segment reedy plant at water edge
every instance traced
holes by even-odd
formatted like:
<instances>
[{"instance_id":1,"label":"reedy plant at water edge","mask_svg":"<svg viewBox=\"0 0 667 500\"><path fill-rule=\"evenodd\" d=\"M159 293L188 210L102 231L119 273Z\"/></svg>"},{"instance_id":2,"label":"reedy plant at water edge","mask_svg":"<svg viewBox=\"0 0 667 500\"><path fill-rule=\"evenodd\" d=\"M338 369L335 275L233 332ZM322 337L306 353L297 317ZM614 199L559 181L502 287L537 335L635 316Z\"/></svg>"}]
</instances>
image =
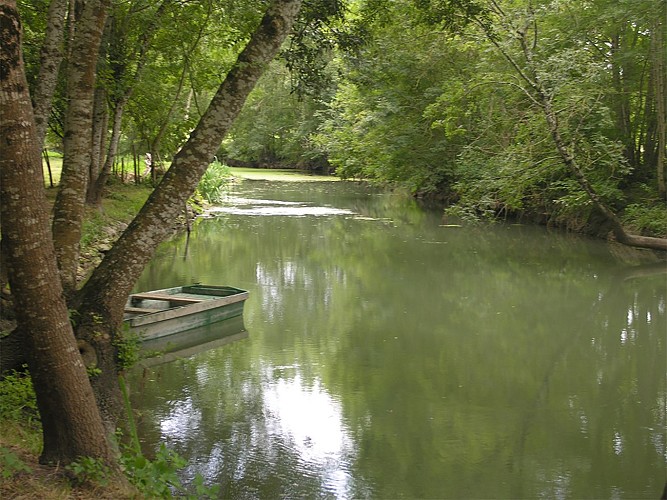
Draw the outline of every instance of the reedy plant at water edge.
<instances>
[{"instance_id":1,"label":"reedy plant at water edge","mask_svg":"<svg viewBox=\"0 0 667 500\"><path fill-rule=\"evenodd\" d=\"M208 168L200 181L196 192L209 203L213 204L218 203L223 200L225 190L232 180L232 175L229 167L215 160Z\"/></svg>"}]
</instances>

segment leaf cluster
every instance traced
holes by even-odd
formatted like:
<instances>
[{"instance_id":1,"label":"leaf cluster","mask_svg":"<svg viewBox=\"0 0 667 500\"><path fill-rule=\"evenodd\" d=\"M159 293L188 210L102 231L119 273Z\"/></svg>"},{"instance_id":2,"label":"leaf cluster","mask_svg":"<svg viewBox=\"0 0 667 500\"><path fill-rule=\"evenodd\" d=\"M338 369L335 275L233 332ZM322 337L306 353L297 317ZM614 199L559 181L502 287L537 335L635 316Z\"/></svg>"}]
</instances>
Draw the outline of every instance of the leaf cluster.
<instances>
[{"instance_id":1,"label":"leaf cluster","mask_svg":"<svg viewBox=\"0 0 667 500\"><path fill-rule=\"evenodd\" d=\"M0 381L0 420L25 421L32 425L38 418L37 403L31 379L27 372L22 372L12 371L8 373L5 373Z\"/></svg>"},{"instance_id":2,"label":"leaf cluster","mask_svg":"<svg viewBox=\"0 0 667 500\"><path fill-rule=\"evenodd\" d=\"M176 472L187 465L187 461L165 445L161 444L153 460L149 460L140 454L132 453L122 455L121 463L130 482L144 495L148 498L161 498L184 497L189 499L212 498L217 498L220 489L218 485L207 486L199 473L194 481L195 494L190 494L182 484Z\"/></svg>"},{"instance_id":3,"label":"leaf cluster","mask_svg":"<svg viewBox=\"0 0 667 500\"><path fill-rule=\"evenodd\" d=\"M231 181L232 177L230 169L218 161L216 161L210 165L202 177L197 188L197 194L211 204L219 203L223 199L225 192Z\"/></svg>"}]
</instances>

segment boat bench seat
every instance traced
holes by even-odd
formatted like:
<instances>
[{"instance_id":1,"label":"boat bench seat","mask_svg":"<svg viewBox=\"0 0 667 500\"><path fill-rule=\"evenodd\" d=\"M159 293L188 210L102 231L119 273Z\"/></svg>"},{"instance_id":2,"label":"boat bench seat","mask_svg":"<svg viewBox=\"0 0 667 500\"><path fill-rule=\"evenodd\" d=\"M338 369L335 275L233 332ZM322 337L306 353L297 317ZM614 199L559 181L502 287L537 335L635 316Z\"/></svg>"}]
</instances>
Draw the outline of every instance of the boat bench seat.
<instances>
[{"instance_id":1,"label":"boat bench seat","mask_svg":"<svg viewBox=\"0 0 667 500\"><path fill-rule=\"evenodd\" d=\"M185 297L181 297L173 295L167 294L141 293L138 293L131 295L132 300L159 300L168 301L173 304L184 305L198 303L203 301L207 299L202 299Z\"/></svg>"},{"instance_id":2,"label":"boat bench seat","mask_svg":"<svg viewBox=\"0 0 667 500\"><path fill-rule=\"evenodd\" d=\"M129 307L125 307L124 312L128 313L141 314L145 314L150 313L157 312L161 311L159 309L149 308L133 307L127 306Z\"/></svg>"}]
</instances>

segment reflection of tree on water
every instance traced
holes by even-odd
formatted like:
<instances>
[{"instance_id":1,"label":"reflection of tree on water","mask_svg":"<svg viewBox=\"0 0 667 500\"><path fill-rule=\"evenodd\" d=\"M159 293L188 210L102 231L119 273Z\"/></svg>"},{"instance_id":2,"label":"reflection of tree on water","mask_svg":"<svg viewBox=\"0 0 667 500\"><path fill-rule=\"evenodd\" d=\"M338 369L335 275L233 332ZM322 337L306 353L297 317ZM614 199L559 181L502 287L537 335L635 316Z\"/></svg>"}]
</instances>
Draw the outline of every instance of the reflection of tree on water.
<instances>
[{"instance_id":1,"label":"reflection of tree on water","mask_svg":"<svg viewBox=\"0 0 667 500\"><path fill-rule=\"evenodd\" d=\"M317 379L307 384L300 375L298 366L269 368L258 380L245 382L241 395L231 387L233 381L224 379L229 370L221 360L222 351L210 351L205 359L180 361L177 369L163 367L155 369L150 376L160 378L160 388L171 388L182 385L180 393L169 391L163 395L157 386L145 385L136 397L168 401L162 413L143 417L140 422L142 436L151 436L150 442L167 441L185 456L196 457L185 474L189 480L198 472L209 478L221 478L224 497L238 498L311 497L326 494L341 498L353 497L352 478L348 470L354 454L353 444L342 418L340 404L333 400ZM193 447L193 440L182 439L192 432L205 432L212 436L204 447ZM211 400L212 392L222 399Z\"/></svg>"},{"instance_id":2,"label":"reflection of tree on water","mask_svg":"<svg viewBox=\"0 0 667 500\"><path fill-rule=\"evenodd\" d=\"M565 337L548 365L533 407L525 416L516 453L522 470L530 471L529 448L527 444L540 421L539 412L555 410L565 402L569 412L550 423L549 430L556 436L576 435L577 429L590 451L582 455L590 457L590 462L582 467L587 472L599 459L609 463L617 462L618 477L628 477L628 471L647 461L643 455L656 453L667 461L667 450L664 431L666 424L664 410L667 401L664 350L656 349L666 330L665 311L665 283L663 275L667 270L664 263L654 263L611 271L610 285L593 300L590 317L582 317L580 327L571 337ZM574 455L557 469L538 471L553 489L542 493L551 496L570 496L582 465L581 453ZM590 361L590 368L585 375L580 374L570 386L579 390L555 394L551 387L553 377L572 377L566 373L570 351L588 344L586 355ZM635 492L650 495L660 490L662 478L658 477L648 484L639 481L632 485ZM614 478L609 479L609 491L601 490L598 495L605 496L614 491ZM643 436L637 441L637 432L632 423L641 428ZM628 288L626 280L644 280ZM630 423L633 433L629 439L625 433ZM650 294L650 300L642 300L641 294ZM515 491L517 497L523 497L525 492ZM639 356L637 349L649 350ZM651 363L637 362L649 358ZM585 387L587 393L579 393Z\"/></svg>"}]
</instances>

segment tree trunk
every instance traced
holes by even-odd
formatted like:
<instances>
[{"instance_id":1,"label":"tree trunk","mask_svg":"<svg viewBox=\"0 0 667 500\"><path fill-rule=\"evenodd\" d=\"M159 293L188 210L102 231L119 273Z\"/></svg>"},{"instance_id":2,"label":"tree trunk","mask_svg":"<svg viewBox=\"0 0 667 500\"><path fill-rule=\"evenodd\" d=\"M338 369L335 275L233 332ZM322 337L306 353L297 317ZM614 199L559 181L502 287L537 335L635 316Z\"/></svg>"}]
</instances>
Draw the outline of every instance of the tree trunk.
<instances>
[{"instance_id":1,"label":"tree trunk","mask_svg":"<svg viewBox=\"0 0 667 500\"><path fill-rule=\"evenodd\" d=\"M665 28L664 24L656 19L651 39L651 53L652 73L654 85L654 94L657 125L657 153L656 157L657 185L659 193L662 199L667 199L667 184L666 180L667 168L667 68L665 61L665 55L666 51L664 34ZM663 10L663 14L667 13L667 6Z\"/></svg>"},{"instance_id":2,"label":"tree trunk","mask_svg":"<svg viewBox=\"0 0 667 500\"><path fill-rule=\"evenodd\" d=\"M116 103L113 112L112 131L108 149L104 163L101 168L90 179L86 203L97 207L101 206L105 186L109 178L115 161L120 140L122 119L126 100L122 100Z\"/></svg>"},{"instance_id":3,"label":"tree trunk","mask_svg":"<svg viewBox=\"0 0 667 500\"><path fill-rule=\"evenodd\" d=\"M53 235L63 287L69 296L76 288L81 234L88 175L91 159L92 137L92 115L97 61L109 0L90 0L81 5L76 5L83 10L77 19L72 49L72 56L68 62L67 87L68 106L66 115L63 146L64 152L61 180L54 208Z\"/></svg>"},{"instance_id":4,"label":"tree trunk","mask_svg":"<svg viewBox=\"0 0 667 500\"><path fill-rule=\"evenodd\" d=\"M81 456L97 457L111 464L112 455L85 368L78 350L58 274L55 253L49 225L48 207L41 181L41 157L20 47L20 25L15 0L0 0L0 136L0 195L3 201L0 208L3 224L3 243L7 249L6 259L19 327L26 334L25 343L43 429L44 448L39 461L66 464Z\"/></svg>"},{"instance_id":5,"label":"tree trunk","mask_svg":"<svg viewBox=\"0 0 667 500\"><path fill-rule=\"evenodd\" d=\"M68 0L52 0L49 7L45 39L40 53L40 67L32 97L33 99L37 144L42 148L44 141L49 117L51 110L52 100L58 80L58 73L64 54L64 24Z\"/></svg>"},{"instance_id":6,"label":"tree trunk","mask_svg":"<svg viewBox=\"0 0 667 500\"><path fill-rule=\"evenodd\" d=\"M117 155L121 134L122 117L126 106L134 91L136 82L138 82L146 63L148 50L151 44L161 19L172 0L164 0L157 9L151 23L143 32L138 42L138 46L134 52L138 54L134 74L130 79L127 74L128 60L119 64L119 72L114 75L114 81L119 85L123 82L127 82L122 94L114 97L112 131L109 146L103 166L89 180L87 204L100 207L105 187L108 180Z\"/></svg>"},{"instance_id":7,"label":"tree trunk","mask_svg":"<svg viewBox=\"0 0 667 500\"><path fill-rule=\"evenodd\" d=\"M173 222L180 213L185 202L191 196L225 135L240 111L248 95L290 31L301 4L301 0L276 0L269 8L260 24L217 92L189 139L174 158L171 167L139 213L93 273L78 295L76 303L81 318L76 335L91 345L103 373L92 382L106 421L113 422L117 416L118 392L113 340L122 322L124 305L128 295L159 244L172 233ZM104 328L103 335L92 335L95 323Z\"/></svg>"},{"instance_id":8,"label":"tree trunk","mask_svg":"<svg viewBox=\"0 0 667 500\"><path fill-rule=\"evenodd\" d=\"M94 190L90 181L98 177L102 169L102 163L106 146L106 138L108 130L108 117L107 90L98 84L94 92L93 119L91 154L91 159L89 169L88 184L86 197L87 203L93 194Z\"/></svg>"}]
</instances>

